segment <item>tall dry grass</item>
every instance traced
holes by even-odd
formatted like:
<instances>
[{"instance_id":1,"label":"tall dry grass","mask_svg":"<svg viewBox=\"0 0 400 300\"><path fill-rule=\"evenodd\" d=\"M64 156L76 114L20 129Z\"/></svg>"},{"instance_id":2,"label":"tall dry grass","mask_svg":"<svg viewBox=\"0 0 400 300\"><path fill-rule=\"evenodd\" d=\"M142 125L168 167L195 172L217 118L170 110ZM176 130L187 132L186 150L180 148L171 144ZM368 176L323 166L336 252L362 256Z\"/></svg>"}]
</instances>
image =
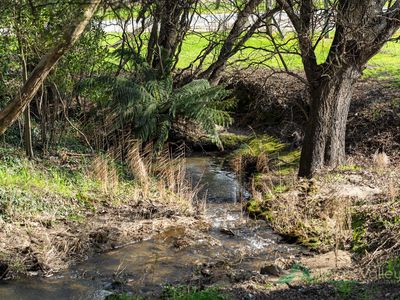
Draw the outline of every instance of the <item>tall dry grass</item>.
<instances>
[{"instance_id":1,"label":"tall dry grass","mask_svg":"<svg viewBox=\"0 0 400 300\"><path fill-rule=\"evenodd\" d=\"M100 155L96 155L91 165L91 173L94 178L99 181L102 187L104 193L108 194L112 194L118 186L119 180L117 169L115 168L114 161L107 155L102 155L98 154Z\"/></svg>"},{"instance_id":2,"label":"tall dry grass","mask_svg":"<svg viewBox=\"0 0 400 300\"><path fill-rule=\"evenodd\" d=\"M193 210L193 205L198 193L198 189L192 187L186 176L185 153L184 146L180 147L173 154L167 146L160 153L155 154L151 143L143 147L140 141L132 141L129 146L127 153L127 162L131 172L140 186L143 197L148 198L156 198L165 203L178 205L187 212Z\"/></svg>"},{"instance_id":3,"label":"tall dry grass","mask_svg":"<svg viewBox=\"0 0 400 300\"><path fill-rule=\"evenodd\" d=\"M133 178L132 186L130 191L131 197L137 200L141 199L155 201L165 204L177 206L177 209L187 212L192 211L194 202L197 198L199 188L192 188L191 184L186 178L185 152L183 146L172 153L167 146L161 153L155 154L153 147L151 143L144 145L139 140L131 140L124 149L118 148L110 150L108 154L102 154L96 155L91 164L90 169L90 173L91 177L96 179L101 185L103 192L109 195L113 195L117 193L119 187L121 186L116 165L116 161L124 158L128 171L132 174ZM124 188L124 193L128 192Z\"/></svg>"}]
</instances>

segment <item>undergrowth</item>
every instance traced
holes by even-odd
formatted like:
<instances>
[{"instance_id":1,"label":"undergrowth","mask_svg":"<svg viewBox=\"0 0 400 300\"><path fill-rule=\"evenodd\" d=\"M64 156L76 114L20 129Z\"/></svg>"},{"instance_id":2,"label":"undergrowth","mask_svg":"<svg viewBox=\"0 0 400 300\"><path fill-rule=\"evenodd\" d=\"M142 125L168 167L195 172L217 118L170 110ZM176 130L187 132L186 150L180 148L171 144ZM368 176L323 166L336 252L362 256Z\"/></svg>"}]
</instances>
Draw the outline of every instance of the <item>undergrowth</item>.
<instances>
[{"instance_id":1,"label":"undergrowth","mask_svg":"<svg viewBox=\"0 0 400 300\"><path fill-rule=\"evenodd\" d=\"M153 200L166 204L173 204L185 210L190 210L195 193L185 181L183 160L171 160L169 154L161 155L157 160L151 161L145 158L139 151L137 146L132 145L126 163L122 164L112 158L111 154L86 155L77 153L67 155L63 153L44 159L27 160L21 152L11 148L0 148L0 219L11 222L18 220L35 219L36 217L65 218L74 221L82 219L87 212L94 212L106 204L112 206L135 202L141 199Z\"/></svg>"},{"instance_id":2,"label":"undergrowth","mask_svg":"<svg viewBox=\"0 0 400 300\"><path fill-rule=\"evenodd\" d=\"M284 143L273 137L266 135L261 135L254 137L245 143L238 149L234 151L231 157L231 164L234 170L240 170L249 173L261 172L260 173L272 172L278 175L292 175L296 170L299 162L300 152L298 149L292 149L290 145Z\"/></svg>"},{"instance_id":3,"label":"undergrowth","mask_svg":"<svg viewBox=\"0 0 400 300\"><path fill-rule=\"evenodd\" d=\"M299 149L292 149L290 145L283 143L277 139L269 136L258 136L234 152L232 160L233 168L239 173L246 173L252 176L250 186L253 197L246 205L246 209L252 217L264 219L269 222L273 229L291 241L295 241L307 246L312 249L324 252L331 250L338 246L342 246L350 237L350 211L351 203L346 199L339 197L320 197L317 181L298 180L296 172L298 168L300 153Z\"/></svg>"},{"instance_id":4,"label":"undergrowth","mask_svg":"<svg viewBox=\"0 0 400 300\"><path fill-rule=\"evenodd\" d=\"M220 292L217 288L213 288L199 289L194 287L186 286L169 286L164 289L162 299L169 300L206 300L210 299L221 300L225 300L229 299L228 296Z\"/></svg>"},{"instance_id":5,"label":"undergrowth","mask_svg":"<svg viewBox=\"0 0 400 300\"><path fill-rule=\"evenodd\" d=\"M53 162L50 160L30 161L23 157L23 153L15 153L15 149L8 149L0 148L0 218L7 220L12 220L26 218L45 213L57 217L69 217L73 215L80 214L82 209L94 209L97 202L101 201L104 196L101 192L101 184L97 180L93 179L86 173L84 169L88 162L84 162L85 158L79 160L73 165L64 165Z\"/></svg>"},{"instance_id":6,"label":"undergrowth","mask_svg":"<svg viewBox=\"0 0 400 300\"><path fill-rule=\"evenodd\" d=\"M224 294L214 287L210 288L201 289L189 286L185 286L166 286L163 291L161 296L157 299L168 300L226 300L231 299L228 295ZM138 300L143 298L137 296L133 296L125 294L120 295L112 295L105 298L108 300Z\"/></svg>"}]
</instances>

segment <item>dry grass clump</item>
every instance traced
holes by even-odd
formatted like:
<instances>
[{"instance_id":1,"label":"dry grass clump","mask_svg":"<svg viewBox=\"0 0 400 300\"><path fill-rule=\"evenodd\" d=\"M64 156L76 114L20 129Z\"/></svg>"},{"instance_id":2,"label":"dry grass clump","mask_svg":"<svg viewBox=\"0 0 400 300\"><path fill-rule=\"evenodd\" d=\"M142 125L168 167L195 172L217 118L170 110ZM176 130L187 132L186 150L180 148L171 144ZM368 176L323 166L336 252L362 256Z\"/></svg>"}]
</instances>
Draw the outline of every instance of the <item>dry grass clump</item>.
<instances>
[{"instance_id":1,"label":"dry grass clump","mask_svg":"<svg viewBox=\"0 0 400 300\"><path fill-rule=\"evenodd\" d=\"M155 154L153 150L152 144L147 144L144 148L138 140L131 142L127 152L127 162L130 170L141 188L141 192L144 198L151 198L159 200L164 203L173 204L177 205L186 212L191 211L193 203L197 196L197 190L192 188L186 177L186 168L184 158L185 155L183 147L176 150L174 154L166 147L161 153Z\"/></svg>"},{"instance_id":2,"label":"dry grass clump","mask_svg":"<svg viewBox=\"0 0 400 300\"><path fill-rule=\"evenodd\" d=\"M344 241L348 241L350 237L349 223L349 212L347 199L330 198L326 199L302 199L298 197L294 197L291 199L279 197L280 200L274 201L271 209L272 213L272 223L274 228L278 231L288 236L297 237L300 242L315 249L322 251L327 251L344 245Z\"/></svg>"},{"instance_id":3,"label":"dry grass clump","mask_svg":"<svg viewBox=\"0 0 400 300\"><path fill-rule=\"evenodd\" d=\"M346 198L337 197L333 195L324 197L316 195L308 194L312 189L309 182L300 182L300 185L287 192L271 194L271 188L266 183L267 190L260 192L260 184L257 192L252 194L255 196L255 205L250 204L250 210L258 211L258 215L263 215L270 223L274 230L286 237L293 239L309 247L322 252L328 251L340 247L341 248L351 240L351 200Z\"/></svg>"},{"instance_id":4,"label":"dry grass clump","mask_svg":"<svg viewBox=\"0 0 400 300\"><path fill-rule=\"evenodd\" d=\"M389 166L390 164L390 160L388 156L384 151L383 149L378 149L373 155L372 159L373 159L374 166L378 172L382 172L386 170Z\"/></svg>"},{"instance_id":5,"label":"dry grass clump","mask_svg":"<svg viewBox=\"0 0 400 300\"><path fill-rule=\"evenodd\" d=\"M155 201L169 205L176 206L177 211L191 212L193 202L197 196L197 190L192 188L186 178L186 167L184 161L184 148L177 149L175 153L171 153L168 148L156 154L151 143L144 145L139 141L135 140L129 142L124 150L117 149L106 155L98 155L93 159L90 170L90 174L100 183L103 191L108 195L117 195L118 190L121 186L115 161L122 157L129 173L134 177L129 192L131 200L136 200Z\"/></svg>"},{"instance_id":6,"label":"dry grass clump","mask_svg":"<svg viewBox=\"0 0 400 300\"><path fill-rule=\"evenodd\" d=\"M397 200L382 203L357 207L353 217L353 249L361 255L361 264L367 272L369 279L374 279L386 272L388 262L394 260L398 260L397 273L398 279L400 279L400 248L400 202ZM378 278L381 279L391 279L389 278Z\"/></svg>"},{"instance_id":7,"label":"dry grass clump","mask_svg":"<svg viewBox=\"0 0 400 300\"><path fill-rule=\"evenodd\" d=\"M100 182L103 190L106 194L112 193L117 187L119 183L118 174L112 159L108 156L101 155L97 155L93 160L91 166L91 173L94 178Z\"/></svg>"}]
</instances>

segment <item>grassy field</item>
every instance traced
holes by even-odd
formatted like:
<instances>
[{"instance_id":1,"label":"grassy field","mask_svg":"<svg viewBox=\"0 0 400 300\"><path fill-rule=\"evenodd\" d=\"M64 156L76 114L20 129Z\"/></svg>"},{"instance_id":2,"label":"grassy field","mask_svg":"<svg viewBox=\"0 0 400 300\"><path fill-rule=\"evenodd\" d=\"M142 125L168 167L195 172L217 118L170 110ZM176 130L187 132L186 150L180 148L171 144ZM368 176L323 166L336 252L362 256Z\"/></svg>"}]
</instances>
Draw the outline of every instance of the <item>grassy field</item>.
<instances>
[{"instance_id":1,"label":"grassy field","mask_svg":"<svg viewBox=\"0 0 400 300\"><path fill-rule=\"evenodd\" d=\"M393 81L400 84L400 73L397 68L400 64L400 43L394 42L388 42L379 53L370 60L364 72L364 78L376 78ZM273 46L270 40L264 36L260 35L255 35L245 44L248 46L231 58L230 62L236 62L244 66L248 66L262 61L265 66L282 69L282 63L279 59L278 55L271 55L269 51L273 51ZM208 44L208 39L211 34L204 33L200 35L191 34L187 36L184 43L179 57L178 68L184 68L188 67ZM302 71L302 66L301 56L293 54L283 54L285 62L290 69L294 71ZM323 39L320 43L316 50L318 62L323 62L328 53L332 39ZM104 43L110 45L114 44L120 39L118 34L109 34L106 41ZM294 40L288 42L285 48L286 51L296 52L297 48ZM217 53L214 52L205 60L204 67L210 64Z\"/></svg>"},{"instance_id":2,"label":"grassy field","mask_svg":"<svg viewBox=\"0 0 400 300\"><path fill-rule=\"evenodd\" d=\"M400 74L399 70L400 60L400 43L394 42L388 42L377 55L370 60L364 73L365 77L377 78L387 80L392 80L400 83ZM282 68L282 64L277 55L271 56L268 50L273 50L271 41L265 37L259 35L252 38L245 44L251 48L245 49L233 57L230 61L241 60L245 62L239 62L244 65L264 61L265 65L276 68ZM189 35L186 39L183 45L178 66L180 68L186 67L197 57L200 52L207 44L207 39L200 36ZM285 54L284 58L287 65L291 70L298 71L302 70L302 63L300 55ZM325 39L319 45L316 50L318 62L322 63L327 56L332 39ZM292 41L286 49L292 50L296 50L296 44ZM211 58L206 62L210 63Z\"/></svg>"}]
</instances>

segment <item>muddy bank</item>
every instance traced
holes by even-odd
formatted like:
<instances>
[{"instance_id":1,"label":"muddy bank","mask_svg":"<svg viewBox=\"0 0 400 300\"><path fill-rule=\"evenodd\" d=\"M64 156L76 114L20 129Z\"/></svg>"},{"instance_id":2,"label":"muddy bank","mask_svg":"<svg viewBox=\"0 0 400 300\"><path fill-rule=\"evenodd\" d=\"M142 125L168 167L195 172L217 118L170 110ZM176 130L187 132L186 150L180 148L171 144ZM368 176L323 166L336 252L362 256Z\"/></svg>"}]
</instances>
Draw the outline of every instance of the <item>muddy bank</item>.
<instances>
[{"instance_id":1,"label":"muddy bank","mask_svg":"<svg viewBox=\"0 0 400 300\"><path fill-rule=\"evenodd\" d=\"M243 199L246 195L234 174L228 169L223 161L215 158L189 158L187 169L194 186L208 186L201 189L200 195L205 201L201 203L204 213L201 219L180 216L132 222L132 226L126 225L127 216L133 213L125 208L115 212L110 224L113 234L104 234L101 226L92 225L92 238L96 240L95 247L100 247L101 254L93 256L86 261L70 268L56 276L41 279L33 286L30 280L8 281L0 290L9 299L36 299L31 295L44 296L49 298L68 299L78 296L88 299L101 299L112 293L125 293L152 298L160 296L166 284L179 285L185 284L198 287L211 286L220 286L229 287L236 283L263 277L269 277L269 272L261 276L260 271L264 264L272 264L278 259L299 260L301 256L307 253L306 249L293 245L286 244L264 221L249 219L243 209ZM104 249L117 248L113 236L121 236L123 241L144 240L104 253ZM98 216L97 225L105 220ZM73 286L79 287L74 291ZM52 289L47 289L50 284Z\"/></svg>"},{"instance_id":2,"label":"muddy bank","mask_svg":"<svg viewBox=\"0 0 400 300\"><path fill-rule=\"evenodd\" d=\"M63 219L50 220L40 219L27 220L26 222L10 223L1 221L0 240L2 270L1 279L10 279L22 275L37 276L48 276L63 270L76 263L84 260L97 253L103 253L107 251L120 248L135 242L145 240L173 225L186 226L193 228L202 227L202 221L180 212L176 207L153 201L141 201L114 207L109 205L100 208L95 212L88 212L84 218L79 222Z\"/></svg>"}]
</instances>

